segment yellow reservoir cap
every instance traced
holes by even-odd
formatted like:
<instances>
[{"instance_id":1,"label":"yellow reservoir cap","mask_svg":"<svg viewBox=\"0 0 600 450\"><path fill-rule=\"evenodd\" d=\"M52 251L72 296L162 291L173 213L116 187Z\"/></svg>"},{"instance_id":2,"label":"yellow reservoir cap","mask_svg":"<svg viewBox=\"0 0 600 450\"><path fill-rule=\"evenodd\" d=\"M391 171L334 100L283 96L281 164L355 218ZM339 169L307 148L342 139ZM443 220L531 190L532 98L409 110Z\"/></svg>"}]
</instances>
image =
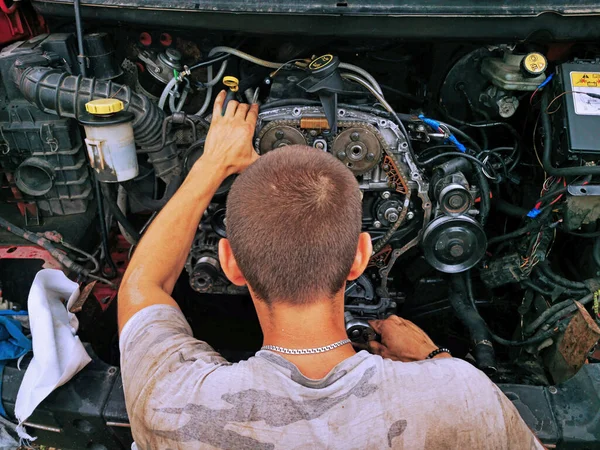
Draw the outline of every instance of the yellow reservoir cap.
<instances>
[{"instance_id":1,"label":"yellow reservoir cap","mask_svg":"<svg viewBox=\"0 0 600 450\"><path fill-rule=\"evenodd\" d=\"M535 53L530 53L525 56L522 63L524 68L529 74L534 75L540 75L546 70L547 66L547 61L544 55L540 53L534 52Z\"/></svg>"},{"instance_id":2,"label":"yellow reservoir cap","mask_svg":"<svg viewBox=\"0 0 600 450\"><path fill-rule=\"evenodd\" d=\"M123 111L124 107L123 102L117 99L111 98L107 98L105 99L97 99L89 102L85 104L86 111L92 114L109 114L118 112Z\"/></svg>"}]
</instances>

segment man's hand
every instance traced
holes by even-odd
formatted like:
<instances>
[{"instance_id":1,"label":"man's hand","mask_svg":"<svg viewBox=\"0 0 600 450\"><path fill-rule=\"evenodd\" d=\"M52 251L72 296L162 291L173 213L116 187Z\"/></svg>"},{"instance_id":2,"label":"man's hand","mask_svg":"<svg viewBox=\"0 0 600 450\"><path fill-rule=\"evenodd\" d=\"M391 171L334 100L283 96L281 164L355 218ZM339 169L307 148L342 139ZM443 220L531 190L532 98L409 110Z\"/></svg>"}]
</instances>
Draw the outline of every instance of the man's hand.
<instances>
[{"instance_id":1,"label":"man's hand","mask_svg":"<svg viewBox=\"0 0 600 450\"><path fill-rule=\"evenodd\" d=\"M374 341L369 342L368 348L371 353L377 354L385 358L405 362L417 361L424 360L430 353L438 348L423 330L410 321L399 317L395 315L393 315L384 320L374 320L369 322L372 327L377 333L381 335L381 343ZM442 353L434 358L451 357L446 353Z\"/></svg>"},{"instance_id":2,"label":"man's hand","mask_svg":"<svg viewBox=\"0 0 600 450\"><path fill-rule=\"evenodd\" d=\"M227 106L226 113L222 115L223 104L226 97L226 91L221 91L215 100L211 124L204 147L204 152L200 160L213 166L224 170L225 177L240 172L259 158L258 154L254 150L252 143L253 136L258 116L258 104L253 104L252 106L231 100Z\"/></svg>"}]
</instances>

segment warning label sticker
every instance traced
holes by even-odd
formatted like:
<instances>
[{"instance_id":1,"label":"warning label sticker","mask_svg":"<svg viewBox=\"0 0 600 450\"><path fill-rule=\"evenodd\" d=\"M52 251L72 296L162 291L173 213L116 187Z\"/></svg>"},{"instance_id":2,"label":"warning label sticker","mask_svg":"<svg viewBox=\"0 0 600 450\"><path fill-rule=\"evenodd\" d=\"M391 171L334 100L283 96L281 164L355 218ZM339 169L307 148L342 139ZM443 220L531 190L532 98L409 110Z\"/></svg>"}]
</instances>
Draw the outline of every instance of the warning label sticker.
<instances>
[{"instance_id":1,"label":"warning label sticker","mask_svg":"<svg viewBox=\"0 0 600 450\"><path fill-rule=\"evenodd\" d=\"M600 72L570 72L572 96L573 95L575 113L579 115L596 115L600 116Z\"/></svg>"}]
</instances>

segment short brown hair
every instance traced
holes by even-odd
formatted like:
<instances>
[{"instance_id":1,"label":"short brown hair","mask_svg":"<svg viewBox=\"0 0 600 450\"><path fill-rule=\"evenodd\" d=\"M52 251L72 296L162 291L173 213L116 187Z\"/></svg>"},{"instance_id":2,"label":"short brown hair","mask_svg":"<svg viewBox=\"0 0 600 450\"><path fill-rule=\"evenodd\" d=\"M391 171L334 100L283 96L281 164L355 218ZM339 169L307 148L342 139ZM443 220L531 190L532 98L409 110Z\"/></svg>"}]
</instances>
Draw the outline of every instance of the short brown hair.
<instances>
[{"instance_id":1,"label":"short brown hair","mask_svg":"<svg viewBox=\"0 0 600 450\"><path fill-rule=\"evenodd\" d=\"M228 195L226 219L228 237L237 264L248 283L259 298L268 303L284 301L296 304L308 303L317 297L325 295L330 298L342 288L349 273L356 254L362 219L361 196L357 181L349 169L328 153L307 146L295 145L271 151L249 167L236 179Z\"/></svg>"}]
</instances>

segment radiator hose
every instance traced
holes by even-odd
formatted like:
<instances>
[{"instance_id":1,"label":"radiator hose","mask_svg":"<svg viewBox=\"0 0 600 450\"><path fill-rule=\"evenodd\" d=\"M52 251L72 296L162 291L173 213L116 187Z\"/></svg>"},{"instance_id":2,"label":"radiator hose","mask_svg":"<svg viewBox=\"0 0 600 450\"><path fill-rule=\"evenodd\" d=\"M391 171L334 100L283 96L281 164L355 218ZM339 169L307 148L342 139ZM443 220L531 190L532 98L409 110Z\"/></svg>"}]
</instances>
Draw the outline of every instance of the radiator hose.
<instances>
[{"instance_id":1,"label":"radiator hose","mask_svg":"<svg viewBox=\"0 0 600 450\"><path fill-rule=\"evenodd\" d=\"M497 371L495 354L490 333L484 320L468 297L466 284L462 274L454 274L450 276L449 300L457 317L469 331L473 347L472 353L478 368L490 376Z\"/></svg>"},{"instance_id":2,"label":"radiator hose","mask_svg":"<svg viewBox=\"0 0 600 450\"><path fill-rule=\"evenodd\" d=\"M69 74L60 69L48 67L32 67L20 68L18 59L11 74L15 83L26 99L44 112L70 118L79 119L80 115L86 112L85 104L94 99L115 98L123 102L125 111L133 112L134 118L132 125L136 144L144 149L153 149L148 154L149 160L155 168L156 173L167 185L165 192L172 195L177 189L182 180L181 174L182 168L175 144L166 145L161 149L155 150L161 143L164 113L145 96L132 91L128 86L106 81ZM146 198L136 190L133 194L139 202L148 205L149 209L158 209L166 204L167 197L157 200Z\"/></svg>"}]
</instances>

